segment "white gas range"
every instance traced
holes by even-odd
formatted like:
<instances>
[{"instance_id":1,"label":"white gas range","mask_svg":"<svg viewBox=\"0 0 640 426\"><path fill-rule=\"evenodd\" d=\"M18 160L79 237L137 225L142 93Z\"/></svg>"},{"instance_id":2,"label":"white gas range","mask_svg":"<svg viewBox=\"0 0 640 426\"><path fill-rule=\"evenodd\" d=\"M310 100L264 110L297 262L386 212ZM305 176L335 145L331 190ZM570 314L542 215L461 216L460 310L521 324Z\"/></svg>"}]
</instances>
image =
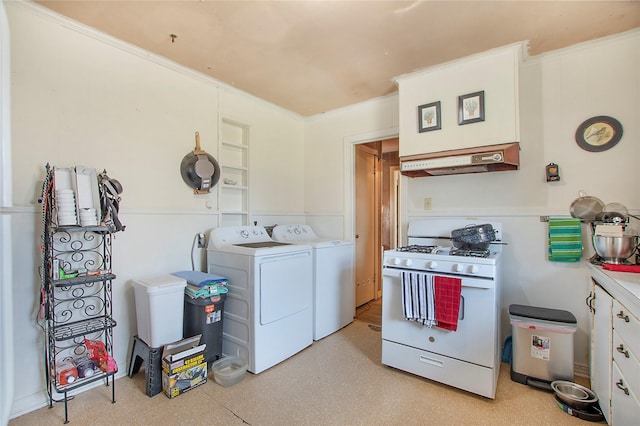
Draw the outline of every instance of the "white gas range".
<instances>
[{"instance_id":1,"label":"white gas range","mask_svg":"<svg viewBox=\"0 0 640 426\"><path fill-rule=\"evenodd\" d=\"M497 241L486 250L456 250L449 236L451 231L474 223L468 221L435 219L410 222L408 233L408 246L384 252L383 264L382 360L383 364L490 398L494 398L501 359L500 354L500 285L502 245ZM420 304L420 309L436 313L446 305L439 305L436 293L454 295L456 304L452 327L443 322L433 325L435 321L417 321L410 311ZM491 223L497 240L501 239L502 227L500 223Z\"/></svg>"}]
</instances>

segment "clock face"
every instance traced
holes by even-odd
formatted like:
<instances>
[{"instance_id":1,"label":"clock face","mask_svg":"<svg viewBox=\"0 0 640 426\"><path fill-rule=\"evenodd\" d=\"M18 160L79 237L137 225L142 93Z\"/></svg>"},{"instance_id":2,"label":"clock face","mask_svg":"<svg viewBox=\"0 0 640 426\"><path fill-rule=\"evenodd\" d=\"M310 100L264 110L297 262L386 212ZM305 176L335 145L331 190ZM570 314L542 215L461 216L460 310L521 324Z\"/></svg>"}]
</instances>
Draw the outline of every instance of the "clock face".
<instances>
[{"instance_id":1,"label":"clock face","mask_svg":"<svg viewBox=\"0 0 640 426\"><path fill-rule=\"evenodd\" d=\"M620 141L623 132L621 123L612 117L604 116L598 116L589 119L582 123L578 128L575 135L576 142L582 148L588 151L595 152L600 152L611 148Z\"/></svg>"}]
</instances>

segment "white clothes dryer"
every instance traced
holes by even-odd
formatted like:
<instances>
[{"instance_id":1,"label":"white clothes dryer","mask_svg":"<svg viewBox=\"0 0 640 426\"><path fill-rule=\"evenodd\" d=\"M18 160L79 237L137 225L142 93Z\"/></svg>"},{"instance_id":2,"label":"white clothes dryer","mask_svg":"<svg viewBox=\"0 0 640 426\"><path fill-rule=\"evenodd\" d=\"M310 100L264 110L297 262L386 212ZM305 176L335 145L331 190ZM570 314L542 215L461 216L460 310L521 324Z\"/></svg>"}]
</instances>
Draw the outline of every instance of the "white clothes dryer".
<instances>
[{"instance_id":1,"label":"white clothes dryer","mask_svg":"<svg viewBox=\"0 0 640 426\"><path fill-rule=\"evenodd\" d=\"M223 325L223 354L243 357L248 363L248 371L257 374L285 360L313 343L312 292L313 283L311 246L307 245L296 245L273 241L263 227L251 226L218 227L211 231L207 251L208 272L228 278L228 291L225 302Z\"/></svg>"},{"instance_id":2,"label":"white clothes dryer","mask_svg":"<svg viewBox=\"0 0 640 426\"><path fill-rule=\"evenodd\" d=\"M351 323L355 315L355 296L353 254L353 243L345 240L320 239L309 225L278 225L273 228L272 237L276 241L310 245L313 253L313 274L314 278L313 293L313 340L319 340Z\"/></svg>"}]
</instances>

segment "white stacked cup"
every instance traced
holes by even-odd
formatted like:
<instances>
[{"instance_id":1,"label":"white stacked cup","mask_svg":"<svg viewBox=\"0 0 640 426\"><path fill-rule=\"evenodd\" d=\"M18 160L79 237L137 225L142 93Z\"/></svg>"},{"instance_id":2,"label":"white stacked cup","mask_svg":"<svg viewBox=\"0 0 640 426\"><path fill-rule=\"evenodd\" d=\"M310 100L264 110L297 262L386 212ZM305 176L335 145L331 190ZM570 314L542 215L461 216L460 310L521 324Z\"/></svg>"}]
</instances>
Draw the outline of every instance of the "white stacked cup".
<instances>
[{"instance_id":1,"label":"white stacked cup","mask_svg":"<svg viewBox=\"0 0 640 426\"><path fill-rule=\"evenodd\" d=\"M81 226L97 226L98 224L97 209L93 208L80 208L80 222Z\"/></svg>"},{"instance_id":2,"label":"white stacked cup","mask_svg":"<svg viewBox=\"0 0 640 426\"><path fill-rule=\"evenodd\" d=\"M61 189L56 191L56 205L58 220L58 225L77 225L76 200L74 191L70 189Z\"/></svg>"}]
</instances>

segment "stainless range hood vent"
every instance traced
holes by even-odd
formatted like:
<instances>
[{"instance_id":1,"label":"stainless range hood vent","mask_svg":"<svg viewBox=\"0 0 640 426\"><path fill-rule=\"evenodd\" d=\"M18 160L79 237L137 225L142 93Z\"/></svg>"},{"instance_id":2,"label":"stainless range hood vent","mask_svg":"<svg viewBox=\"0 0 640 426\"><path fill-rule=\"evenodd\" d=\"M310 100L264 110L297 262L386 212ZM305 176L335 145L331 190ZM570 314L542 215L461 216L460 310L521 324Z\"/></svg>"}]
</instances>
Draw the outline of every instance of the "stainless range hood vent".
<instances>
[{"instance_id":1,"label":"stainless range hood vent","mask_svg":"<svg viewBox=\"0 0 640 426\"><path fill-rule=\"evenodd\" d=\"M432 153L401 157L401 174L411 177L418 177L476 173L516 170L519 168L519 142L504 144L478 147Z\"/></svg>"}]
</instances>

